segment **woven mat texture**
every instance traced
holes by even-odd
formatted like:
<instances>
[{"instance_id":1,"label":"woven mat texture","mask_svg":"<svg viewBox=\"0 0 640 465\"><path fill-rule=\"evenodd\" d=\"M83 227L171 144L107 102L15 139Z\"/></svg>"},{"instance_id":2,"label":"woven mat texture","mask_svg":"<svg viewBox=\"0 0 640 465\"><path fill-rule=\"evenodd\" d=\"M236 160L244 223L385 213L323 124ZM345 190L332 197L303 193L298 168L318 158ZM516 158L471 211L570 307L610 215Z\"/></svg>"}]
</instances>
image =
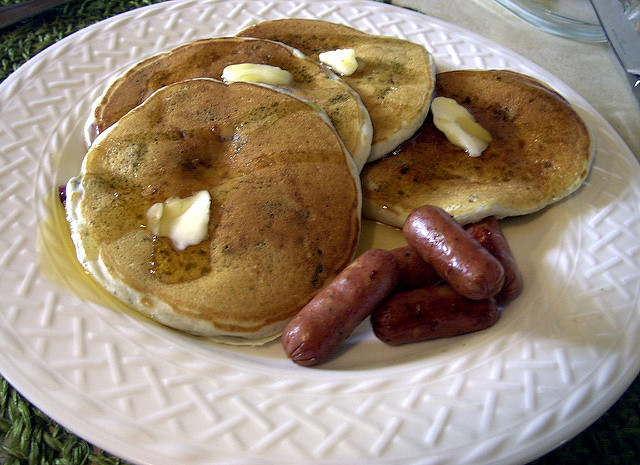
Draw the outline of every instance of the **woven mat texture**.
<instances>
[{"instance_id":1,"label":"woven mat texture","mask_svg":"<svg viewBox=\"0 0 640 465\"><path fill-rule=\"evenodd\" d=\"M78 465L90 464L105 465L124 464L120 459L93 446L53 421L22 397L4 378L0 377L0 463L11 465L35 464ZM638 377L618 402L596 422L575 438L535 461L530 465L640 465L640 377ZM82 28L98 21L128 10L160 2L156 0L136 1L132 0L94 1L75 0L33 18L0 31L0 82L30 58L48 46ZM16 0L0 0L0 6L21 3Z\"/></svg>"}]
</instances>

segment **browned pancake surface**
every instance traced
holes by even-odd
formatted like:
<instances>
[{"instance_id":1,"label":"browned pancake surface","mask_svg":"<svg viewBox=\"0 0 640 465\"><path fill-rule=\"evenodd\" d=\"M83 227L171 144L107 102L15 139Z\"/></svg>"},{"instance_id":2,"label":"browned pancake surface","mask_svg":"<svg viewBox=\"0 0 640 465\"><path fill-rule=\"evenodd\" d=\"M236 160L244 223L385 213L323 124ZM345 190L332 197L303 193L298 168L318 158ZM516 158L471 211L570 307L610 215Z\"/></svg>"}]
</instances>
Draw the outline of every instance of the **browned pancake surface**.
<instances>
[{"instance_id":1,"label":"browned pancake surface","mask_svg":"<svg viewBox=\"0 0 640 465\"><path fill-rule=\"evenodd\" d=\"M412 125L417 122L418 127L424 119L434 87L435 66L431 56L422 45L397 38L368 34L347 26L321 20L299 19L282 19L261 22L241 32L241 36L276 40L292 46L314 59L322 52L347 48L354 48L358 62L358 69L353 75L341 77L359 94L371 117L373 125L373 151L370 161L390 152L396 145L409 137L417 128Z\"/></svg>"},{"instance_id":2,"label":"browned pancake surface","mask_svg":"<svg viewBox=\"0 0 640 465\"><path fill-rule=\"evenodd\" d=\"M430 116L416 135L387 157L365 167L362 176L365 215L399 227L414 208L427 204L441 206L464 224L491 215L500 217L524 214L536 211L566 196L577 189L587 176L593 154L592 142L587 126L565 99L536 80L518 73L502 70L464 70L441 73L437 76L436 95L453 98L470 111L479 123L492 134L493 140L479 158L474 158L447 140L443 133L436 129Z\"/></svg>"},{"instance_id":3,"label":"browned pancake surface","mask_svg":"<svg viewBox=\"0 0 640 465\"><path fill-rule=\"evenodd\" d=\"M288 71L293 75L294 84L287 89L294 94L317 103L325 110L360 169L370 152L371 138L371 125L370 118L358 95L344 82L312 60L304 57L282 44L271 41L246 38L225 37L197 40L136 64L111 84L94 107L94 127L99 134L121 118L127 112L144 101L151 93L164 86L187 79L203 77L220 79L226 66L242 63L268 64Z\"/></svg>"},{"instance_id":4,"label":"browned pancake surface","mask_svg":"<svg viewBox=\"0 0 640 465\"><path fill-rule=\"evenodd\" d=\"M241 83L228 86L217 81L199 78L164 87L143 104L129 113L97 140L85 160L82 182L84 193L80 202L75 198L68 199L68 209L80 209L82 220L73 226L90 263L100 257L113 282L104 283L106 288L129 291L120 295L140 310L168 325L203 335L237 335L251 339L270 336L351 260L358 242L360 194L356 171L333 128L308 103L269 88ZM166 237L154 237L145 226L145 213L150 206L173 196L187 197L201 190L209 190L212 200L208 239L177 253Z\"/></svg>"}]
</instances>

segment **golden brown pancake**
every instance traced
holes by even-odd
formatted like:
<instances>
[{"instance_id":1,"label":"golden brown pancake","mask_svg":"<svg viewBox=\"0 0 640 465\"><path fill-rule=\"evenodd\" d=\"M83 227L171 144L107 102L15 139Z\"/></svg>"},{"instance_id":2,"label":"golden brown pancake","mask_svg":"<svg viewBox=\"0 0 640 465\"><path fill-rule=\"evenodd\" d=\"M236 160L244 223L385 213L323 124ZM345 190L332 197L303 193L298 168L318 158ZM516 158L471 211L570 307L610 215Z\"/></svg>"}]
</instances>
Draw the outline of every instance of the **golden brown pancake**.
<instances>
[{"instance_id":1,"label":"golden brown pancake","mask_svg":"<svg viewBox=\"0 0 640 465\"><path fill-rule=\"evenodd\" d=\"M373 125L373 142L369 162L377 159L390 152L399 144L410 137L420 126L427 115L435 82L435 63L430 53L421 45L397 38L368 34L347 26L325 21L305 19L281 19L259 23L239 33L239 36L272 39L295 47L313 59L318 59L319 53L340 49L354 48L359 67L354 74L341 77L359 94L371 117Z\"/></svg>"},{"instance_id":2,"label":"golden brown pancake","mask_svg":"<svg viewBox=\"0 0 640 465\"><path fill-rule=\"evenodd\" d=\"M443 133L436 129L430 116L416 135L387 157L366 166L361 175L363 190L363 212L367 217L401 228L408 214L418 206L429 204L443 208L463 224L476 221L491 215L500 218L534 212L567 196L580 186L588 174L594 151L592 139L587 125L564 98L535 79L515 72L503 70L462 70L442 73L437 75L436 96L451 97L472 113L478 123L490 132L493 139L478 158L471 157L461 148L448 141Z\"/></svg>"},{"instance_id":3,"label":"golden brown pancake","mask_svg":"<svg viewBox=\"0 0 640 465\"><path fill-rule=\"evenodd\" d=\"M137 63L113 81L94 105L89 123L87 138L89 142L96 134L105 130L131 109L143 102L150 94L163 86L186 79L201 77L220 79L224 68L229 65L244 63L266 64L287 70L293 75L294 84L286 88L290 92L320 105L327 113L359 168L363 166L371 150L372 130L370 117L358 94L336 75L296 50L282 44L265 40L232 37L228 38L213 38L194 41Z\"/></svg>"},{"instance_id":4,"label":"golden brown pancake","mask_svg":"<svg viewBox=\"0 0 640 465\"><path fill-rule=\"evenodd\" d=\"M288 320L353 258L359 237L361 199L357 169L328 119L315 105L269 87L246 83L225 84L211 79L193 79L163 87L100 135L87 153L80 176L68 182L66 208L78 257L88 271L108 290L143 313L169 326L203 336L233 336L259 342L277 336ZM167 237L153 236L146 224L146 212L152 205L174 196L186 198L203 189L211 194L211 210L207 239L178 253Z\"/></svg>"}]
</instances>

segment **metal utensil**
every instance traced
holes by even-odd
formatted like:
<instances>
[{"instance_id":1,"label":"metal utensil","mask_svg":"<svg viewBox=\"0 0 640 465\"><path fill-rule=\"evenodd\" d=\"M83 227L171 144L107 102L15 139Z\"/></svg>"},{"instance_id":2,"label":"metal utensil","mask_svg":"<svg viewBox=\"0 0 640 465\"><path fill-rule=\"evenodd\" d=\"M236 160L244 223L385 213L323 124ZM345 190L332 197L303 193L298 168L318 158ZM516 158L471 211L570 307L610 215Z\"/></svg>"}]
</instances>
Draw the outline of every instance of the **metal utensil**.
<instances>
[{"instance_id":1,"label":"metal utensil","mask_svg":"<svg viewBox=\"0 0 640 465\"><path fill-rule=\"evenodd\" d=\"M0 8L0 29L16 23L22 20L39 14L61 4L68 2L70 0L29 0L22 3L5 6Z\"/></svg>"},{"instance_id":2,"label":"metal utensil","mask_svg":"<svg viewBox=\"0 0 640 465\"><path fill-rule=\"evenodd\" d=\"M633 94L640 105L640 31L636 30L636 23L640 28L640 19L637 23L629 17L626 10L623 2L615 0L590 0L607 36L620 62L627 73L628 78L631 85Z\"/></svg>"}]
</instances>

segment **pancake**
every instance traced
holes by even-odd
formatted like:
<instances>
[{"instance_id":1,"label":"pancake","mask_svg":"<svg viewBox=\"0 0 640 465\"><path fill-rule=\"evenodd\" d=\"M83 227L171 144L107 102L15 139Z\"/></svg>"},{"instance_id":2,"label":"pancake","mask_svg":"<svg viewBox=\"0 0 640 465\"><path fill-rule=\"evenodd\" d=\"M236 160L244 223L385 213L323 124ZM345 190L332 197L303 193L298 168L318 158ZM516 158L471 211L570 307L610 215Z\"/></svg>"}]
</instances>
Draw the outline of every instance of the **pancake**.
<instances>
[{"instance_id":1,"label":"pancake","mask_svg":"<svg viewBox=\"0 0 640 465\"><path fill-rule=\"evenodd\" d=\"M369 115L358 94L336 75L315 61L308 58L298 51L279 43L265 40L232 37L228 38L213 38L194 41L135 64L108 85L103 95L95 102L88 124L86 137L89 144L96 134L102 132L130 110L141 103L152 93L163 86L190 78L205 77L220 79L225 66L243 63L267 64L289 71L294 77L293 85L285 87L287 91L318 104L325 110L359 168L363 166L370 152L372 136L372 127Z\"/></svg>"},{"instance_id":2,"label":"pancake","mask_svg":"<svg viewBox=\"0 0 640 465\"><path fill-rule=\"evenodd\" d=\"M202 77L162 87L98 137L86 155L79 176L68 181L66 211L79 261L101 285L137 310L166 325L198 335L214 337L225 342L260 343L279 335L286 322L354 257L360 230L361 191L355 165L325 114L313 104L270 87L246 83L227 84ZM173 247L168 237L153 235L146 221L146 212L153 205L173 197L186 198L204 190L211 194L211 206L206 239L179 252Z\"/></svg>"},{"instance_id":3,"label":"pancake","mask_svg":"<svg viewBox=\"0 0 640 465\"><path fill-rule=\"evenodd\" d=\"M373 125L373 135L372 150L367 161L373 161L387 154L412 135L422 124L428 111L435 82L435 63L431 54L421 45L398 38L368 34L347 26L321 20L299 19L282 19L262 22L248 28L237 35L245 37L255 37L275 40L295 47L309 57L317 60L320 53L339 49L354 49L358 63L358 70L351 75L342 77L360 96L370 115Z\"/></svg>"},{"instance_id":4,"label":"pancake","mask_svg":"<svg viewBox=\"0 0 640 465\"><path fill-rule=\"evenodd\" d=\"M472 158L461 148L448 141L443 133L436 129L430 116L416 135L387 157L365 167L361 175L363 190L363 213L370 218L401 228L406 218L415 207L428 204L441 207L463 224L476 221L488 216L504 217L528 214L539 210L571 194L583 183L589 171L594 152L594 147L589 128L567 101L559 94L533 78L507 70L461 70L441 73L437 75L436 95L453 98L473 115L478 123L491 133L493 139L479 157Z\"/></svg>"}]
</instances>

